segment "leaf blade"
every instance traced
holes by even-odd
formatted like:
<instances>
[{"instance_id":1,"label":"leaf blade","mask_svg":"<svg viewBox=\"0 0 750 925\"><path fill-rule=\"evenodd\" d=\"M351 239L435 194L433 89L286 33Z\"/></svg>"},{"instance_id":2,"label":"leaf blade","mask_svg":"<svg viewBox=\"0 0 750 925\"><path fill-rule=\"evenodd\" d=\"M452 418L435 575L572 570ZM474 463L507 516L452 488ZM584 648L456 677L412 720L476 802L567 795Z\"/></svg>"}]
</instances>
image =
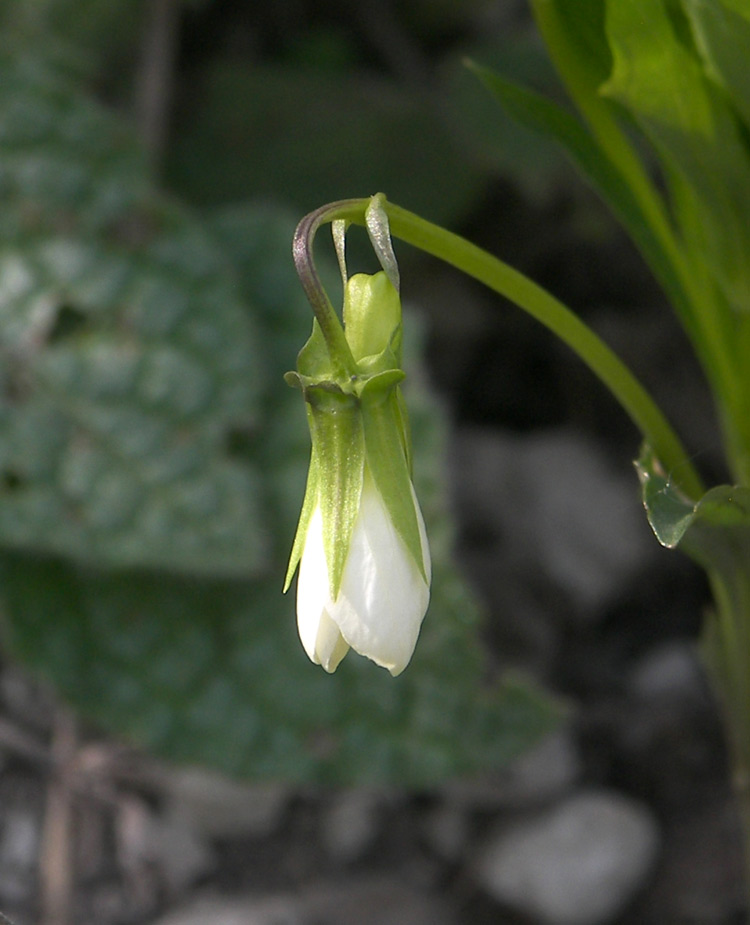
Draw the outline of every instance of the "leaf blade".
<instances>
[{"instance_id":1,"label":"leaf blade","mask_svg":"<svg viewBox=\"0 0 750 925\"><path fill-rule=\"evenodd\" d=\"M228 444L233 429L249 425L258 413L258 366L254 326L220 254L193 217L149 188L141 153L119 123L39 59L0 53L0 143L6 192L0 226L0 304L0 348L5 358L6 389L15 395L0 415L0 544L10 548L38 550L101 566L147 566L245 576L264 569L268 556L258 503L259 472L232 457Z\"/></svg>"},{"instance_id":2,"label":"leaf blade","mask_svg":"<svg viewBox=\"0 0 750 925\"><path fill-rule=\"evenodd\" d=\"M689 325L692 311L679 276L660 238L628 182L595 139L574 116L541 95L508 81L489 69L471 63L473 70L511 116L532 130L551 136L563 149L581 173L593 186L625 227L680 313Z\"/></svg>"},{"instance_id":3,"label":"leaf blade","mask_svg":"<svg viewBox=\"0 0 750 925\"><path fill-rule=\"evenodd\" d=\"M750 209L750 189L746 181L750 170L750 155L738 130L736 118L718 89L709 82L695 53L679 39L662 0L621 0L607 5L607 31L613 54L613 71L602 92L625 105L632 113L667 163L681 172L697 193L701 202L707 247L705 255L730 303L737 309L750 305L750 277L746 257L750 242L746 219Z\"/></svg>"}]
</instances>

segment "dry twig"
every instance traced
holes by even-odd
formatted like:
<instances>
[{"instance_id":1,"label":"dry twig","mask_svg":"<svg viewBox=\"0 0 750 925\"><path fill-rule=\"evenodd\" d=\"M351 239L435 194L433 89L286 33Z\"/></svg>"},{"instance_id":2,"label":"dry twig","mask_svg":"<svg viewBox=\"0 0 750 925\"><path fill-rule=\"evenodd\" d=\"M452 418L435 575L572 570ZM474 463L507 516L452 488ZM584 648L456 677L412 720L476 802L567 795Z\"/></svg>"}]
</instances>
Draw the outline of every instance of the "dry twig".
<instances>
[{"instance_id":1,"label":"dry twig","mask_svg":"<svg viewBox=\"0 0 750 925\"><path fill-rule=\"evenodd\" d=\"M176 59L180 0L151 0L144 35L140 68L137 77L136 100L136 115L144 145L150 157L154 171L158 171L166 146L174 77L174 64Z\"/></svg>"},{"instance_id":2,"label":"dry twig","mask_svg":"<svg viewBox=\"0 0 750 925\"><path fill-rule=\"evenodd\" d=\"M72 824L73 802L73 780L77 751L77 734L75 718L69 709L60 707L55 718L52 746L52 756L55 767L48 783L46 808L42 836L39 873L42 912L40 925L70 925L75 875L73 864Z\"/></svg>"}]
</instances>

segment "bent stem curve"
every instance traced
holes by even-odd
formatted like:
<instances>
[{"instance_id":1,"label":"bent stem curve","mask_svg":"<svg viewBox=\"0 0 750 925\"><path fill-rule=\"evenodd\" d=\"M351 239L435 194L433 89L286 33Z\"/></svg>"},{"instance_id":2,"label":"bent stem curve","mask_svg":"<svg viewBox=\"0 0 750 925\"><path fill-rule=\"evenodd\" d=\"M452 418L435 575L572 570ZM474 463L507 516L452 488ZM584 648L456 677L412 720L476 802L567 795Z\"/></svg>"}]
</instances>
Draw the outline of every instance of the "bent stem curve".
<instances>
[{"instance_id":1,"label":"bent stem curve","mask_svg":"<svg viewBox=\"0 0 750 925\"><path fill-rule=\"evenodd\" d=\"M689 498L696 501L703 495L705 489L680 440L664 415L646 390L614 352L570 309L540 286L501 260L463 238L382 198L381 202L389 220L391 233L396 237L457 268L515 304L533 316L566 343L607 387L639 429L673 482ZM349 199L325 206L302 220L311 235L325 222L341 219L365 226L365 212L371 199Z\"/></svg>"},{"instance_id":2,"label":"bent stem curve","mask_svg":"<svg viewBox=\"0 0 750 925\"><path fill-rule=\"evenodd\" d=\"M321 225L344 217L340 213L343 206L355 204L359 207L364 200L348 200L324 206L308 214L299 222L293 238L292 251L295 267L306 295L310 303L326 343L334 372L339 378L350 379L355 375L356 365L339 319L321 282L314 262L313 251L314 236Z\"/></svg>"}]
</instances>

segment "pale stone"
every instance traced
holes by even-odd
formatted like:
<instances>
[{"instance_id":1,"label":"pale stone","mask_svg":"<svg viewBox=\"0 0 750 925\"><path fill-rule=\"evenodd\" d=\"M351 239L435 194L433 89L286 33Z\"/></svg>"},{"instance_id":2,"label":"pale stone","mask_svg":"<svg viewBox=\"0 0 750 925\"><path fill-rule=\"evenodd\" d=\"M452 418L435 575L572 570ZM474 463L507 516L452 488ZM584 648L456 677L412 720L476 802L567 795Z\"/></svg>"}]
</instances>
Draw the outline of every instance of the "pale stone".
<instances>
[{"instance_id":1,"label":"pale stone","mask_svg":"<svg viewBox=\"0 0 750 925\"><path fill-rule=\"evenodd\" d=\"M505 570L533 570L539 584L561 592L580 617L594 618L651 556L653 540L637 500L637 487L629 472L612 469L596 443L565 428L553 428L522 435L503 433L481 428L466 428L457 435L454 467L457 499L470 527L498 537L494 545Z\"/></svg>"},{"instance_id":2,"label":"pale stone","mask_svg":"<svg viewBox=\"0 0 750 925\"><path fill-rule=\"evenodd\" d=\"M34 812L21 808L11 808L4 814L1 825L0 846L0 892L6 902L19 902L27 900L34 892L34 878L41 833L40 828L40 821Z\"/></svg>"},{"instance_id":3,"label":"pale stone","mask_svg":"<svg viewBox=\"0 0 750 925\"><path fill-rule=\"evenodd\" d=\"M640 699L651 702L655 699L679 700L689 703L705 701L707 696L707 686L705 676L693 642L675 640L656 647L643 656L635 665L629 679L629 689Z\"/></svg>"},{"instance_id":4,"label":"pale stone","mask_svg":"<svg viewBox=\"0 0 750 925\"><path fill-rule=\"evenodd\" d=\"M427 815L424 825L424 833L428 846L441 858L450 862L458 862L464 854L469 840L470 832L466 809L455 803L449 803L438 806Z\"/></svg>"},{"instance_id":5,"label":"pale stone","mask_svg":"<svg viewBox=\"0 0 750 925\"><path fill-rule=\"evenodd\" d=\"M329 854L339 862L351 862L362 856L372 844L380 831L380 821L386 802L384 795L371 790L357 788L343 791L336 794L322 820L322 840Z\"/></svg>"},{"instance_id":6,"label":"pale stone","mask_svg":"<svg viewBox=\"0 0 750 925\"><path fill-rule=\"evenodd\" d=\"M198 831L188 818L171 810L157 814L142 801L132 797L121 802L117 813L115 829L118 859L124 870L135 873L154 864L159 869L172 895L180 894L192 883L215 866L215 854L205 835Z\"/></svg>"},{"instance_id":7,"label":"pale stone","mask_svg":"<svg viewBox=\"0 0 750 925\"><path fill-rule=\"evenodd\" d=\"M294 897L281 894L236 897L229 900L211 895L204 895L158 919L153 925L324 925L435 925L451 925L456 920L444 901L389 877L349 878L341 882L323 882L307 890L295 890Z\"/></svg>"},{"instance_id":8,"label":"pale stone","mask_svg":"<svg viewBox=\"0 0 750 925\"><path fill-rule=\"evenodd\" d=\"M502 809L515 809L542 803L562 796L572 788L580 776L581 762L577 747L570 730L567 726L562 726L544 737L534 746L508 765L503 771L477 778L452 782L446 785L444 792L449 799L469 809L491 810Z\"/></svg>"},{"instance_id":9,"label":"pale stone","mask_svg":"<svg viewBox=\"0 0 750 925\"><path fill-rule=\"evenodd\" d=\"M196 828L209 837L216 838L247 837L265 837L273 833L281 823L291 797L290 788L279 784L248 784L236 781L215 772L197 768L189 768L176 771L170 777L165 788L170 807L176 814L190 819Z\"/></svg>"},{"instance_id":10,"label":"pale stone","mask_svg":"<svg viewBox=\"0 0 750 925\"><path fill-rule=\"evenodd\" d=\"M496 899L514 907L548 925L603 925L613 919L644 883L656 859L659 839L655 821L643 806L630 799L612 792L588 792L574 796L546 811L500 829L487 843L476 864L477 876L483 887Z\"/></svg>"},{"instance_id":11,"label":"pale stone","mask_svg":"<svg viewBox=\"0 0 750 925\"><path fill-rule=\"evenodd\" d=\"M297 903L292 899L281 896L261 897L254 896L228 900L217 897L205 896L172 911L156 921L153 925L311 925L307 919L303 917Z\"/></svg>"}]
</instances>

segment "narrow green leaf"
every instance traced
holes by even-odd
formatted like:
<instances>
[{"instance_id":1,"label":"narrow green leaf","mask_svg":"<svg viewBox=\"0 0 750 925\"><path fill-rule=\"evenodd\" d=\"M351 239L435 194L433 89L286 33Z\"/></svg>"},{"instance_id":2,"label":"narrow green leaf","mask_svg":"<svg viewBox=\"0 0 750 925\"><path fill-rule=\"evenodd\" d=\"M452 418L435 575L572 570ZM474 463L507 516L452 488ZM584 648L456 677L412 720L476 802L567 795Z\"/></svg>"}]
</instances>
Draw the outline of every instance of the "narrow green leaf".
<instances>
[{"instance_id":1,"label":"narrow green leaf","mask_svg":"<svg viewBox=\"0 0 750 925\"><path fill-rule=\"evenodd\" d=\"M471 63L472 68L509 114L530 129L552 137L561 145L575 165L603 198L626 228L678 311L689 326L692 309L673 265L634 193L632 188L595 139L574 116L541 95L512 83L486 68Z\"/></svg>"},{"instance_id":2,"label":"narrow green leaf","mask_svg":"<svg viewBox=\"0 0 750 925\"><path fill-rule=\"evenodd\" d=\"M682 173L667 166L664 171L673 216L680 231L680 244L686 266L689 270L692 303L695 310L685 326L713 390L721 402L729 411L729 419L735 424L743 418L734 414L742 397L741 371L746 365L737 326L737 319L709 264L705 259L707 247L705 226L701 204L696 192Z\"/></svg>"},{"instance_id":3,"label":"narrow green leaf","mask_svg":"<svg viewBox=\"0 0 750 925\"><path fill-rule=\"evenodd\" d=\"M667 548L675 548L680 542L695 518L696 503L685 497L676 487L668 474L664 472L649 446L645 444L636 466L641 484L643 501L650 524L659 542Z\"/></svg>"},{"instance_id":4,"label":"narrow green leaf","mask_svg":"<svg viewBox=\"0 0 750 925\"><path fill-rule=\"evenodd\" d=\"M602 150L629 186L646 220L672 265L688 298L682 299L678 290L671 288L667 277L660 277L695 341L700 342L699 322L691 317L695 304L703 301L702 294L695 290L673 229L665 203L627 135L618 124L623 112L616 110L602 89L611 75L613 61L610 37L607 32L607 0L585 0L573 4L565 0L531 0L534 13L550 54L564 81L573 100L589 125ZM623 0L624 6L632 0Z\"/></svg>"},{"instance_id":5,"label":"narrow green leaf","mask_svg":"<svg viewBox=\"0 0 750 925\"><path fill-rule=\"evenodd\" d=\"M611 56L605 33L605 0L576 0L575 4L560 0L530 0L535 17L550 54L572 97L589 121L599 124L600 120L608 121L607 103L599 98L598 89L609 73L611 65Z\"/></svg>"},{"instance_id":6,"label":"narrow green leaf","mask_svg":"<svg viewBox=\"0 0 750 925\"><path fill-rule=\"evenodd\" d=\"M746 258L750 248L750 228L746 219L750 211L750 155L740 134L737 120L722 91L707 79L701 63L690 48L680 40L662 0L616 0L607 5L607 28L614 59L612 75L601 91L628 107L665 160L683 173L700 198L707 248L705 256L734 307L747 309L750 304L750 267Z\"/></svg>"},{"instance_id":7,"label":"narrow green leaf","mask_svg":"<svg viewBox=\"0 0 750 925\"><path fill-rule=\"evenodd\" d=\"M610 101L601 95L600 87L610 74L612 57L605 30L605 0L576 0L575 4L567 0L531 0L534 15L548 50L573 100L611 161L632 184L637 194L649 201L653 198L653 192L641 165L628 140L619 127Z\"/></svg>"},{"instance_id":8,"label":"narrow green leaf","mask_svg":"<svg viewBox=\"0 0 750 925\"><path fill-rule=\"evenodd\" d=\"M750 489L737 486L724 485L711 488L697 503L692 503L681 494L668 475L664 473L650 449L646 445L636 465L642 486L643 500L652 529L660 542L670 548L680 547L706 569L724 576L733 576L737 570L746 571L746 564L750 556Z\"/></svg>"},{"instance_id":9,"label":"narrow green leaf","mask_svg":"<svg viewBox=\"0 0 750 925\"><path fill-rule=\"evenodd\" d=\"M750 5L744 0L682 0L692 25L698 46L709 76L724 88L748 128L750 128L750 68L747 63L750 52Z\"/></svg>"}]
</instances>

